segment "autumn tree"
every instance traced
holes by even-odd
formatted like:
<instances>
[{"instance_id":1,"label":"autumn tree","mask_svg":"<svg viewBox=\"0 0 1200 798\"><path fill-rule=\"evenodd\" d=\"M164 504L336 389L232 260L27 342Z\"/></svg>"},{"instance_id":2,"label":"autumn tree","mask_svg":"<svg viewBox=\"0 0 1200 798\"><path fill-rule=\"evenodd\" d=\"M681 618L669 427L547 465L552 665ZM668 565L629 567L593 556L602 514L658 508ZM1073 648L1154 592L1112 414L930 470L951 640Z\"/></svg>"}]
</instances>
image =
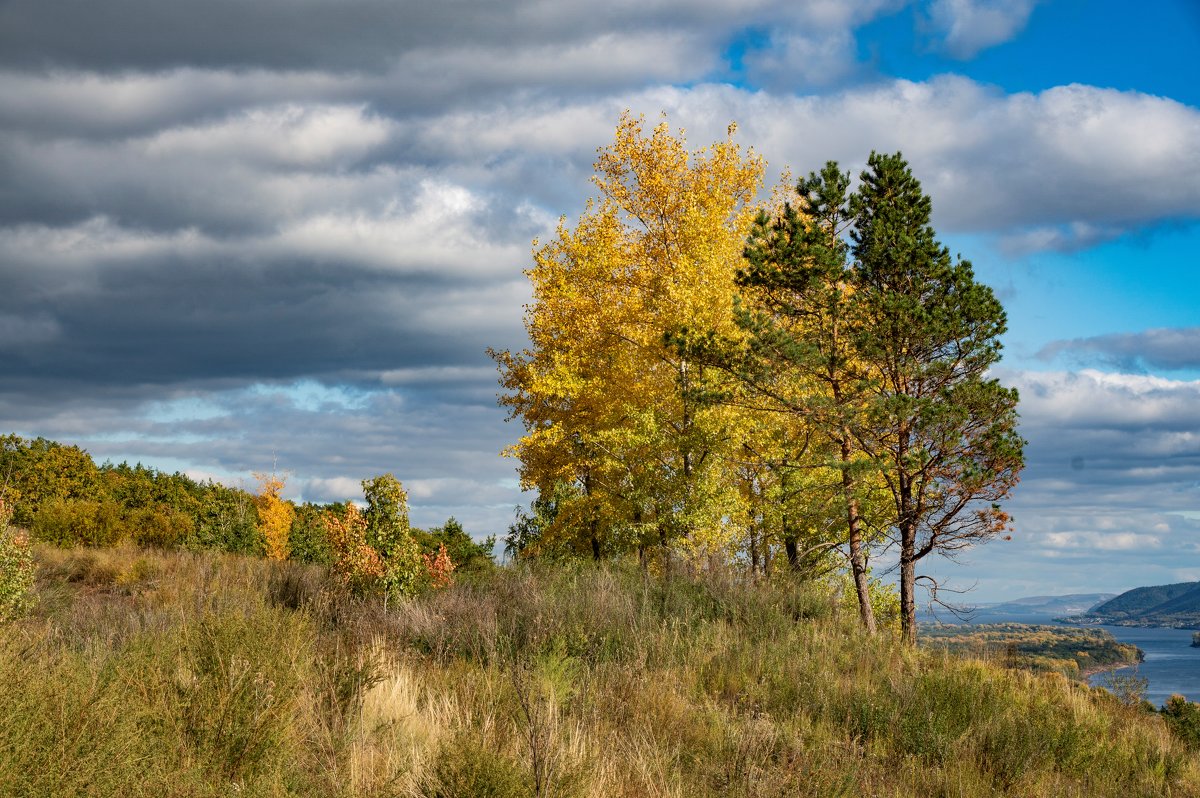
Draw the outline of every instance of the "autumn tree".
<instances>
[{"instance_id":1,"label":"autumn tree","mask_svg":"<svg viewBox=\"0 0 1200 798\"><path fill-rule=\"evenodd\" d=\"M259 491L255 499L259 530L263 540L266 554L270 559L281 560L287 559L290 551L289 537L295 514L295 508L291 502L282 498L280 494L286 483L286 478L273 473L254 473L259 483Z\"/></svg>"},{"instance_id":2,"label":"autumn tree","mask_svg":"<svg viewBox=\"0 0 1200 798\"><path fill-rule=\"evenodd\" d=\"M614 144L600 151L594 181L599 191L573 229L561 220L555 238L544 246L535 242L534 267L527 271L535 295L524 320L531 347L521 352L491 352L500 367L504 404L525 426L526 434L508 453L520 459L522 485L556 497L554 520L540 532L540 544L565 537L597 559L607 552L657 545L692 549L726 545L738 496L723 450L733 445L736 414L703 398L721 376L665 340L668 333L689 326L733 332L733 286L762 173L761 161L729 139L693 153L663 122L647 134L641 119L625 114L618 125Z\"/></svg>"},{"instance_id":3,"label":"autumn tree","mask_svg":"<svg viewBox=\"0 0 1200 798\"><path fill-rule=\"evenodd\" d=\"M879 464L892 502L891 526L899 552L901 620L904 639L914 643L916 563L931 553L950 555L1004 532L1009 520L999 503L1010 495L1023 465L1023 441L1017 433L1017 392L989 376L989 370L999 359L1007 317L990 288L976 281L969 262L952 258L930 227L931 202L901 156L872 153L850 206L855 228L851 231L855 300L863 315L855 336L855 355L864 363L871 393L867 422L856 428L859 445Z\"/></svg>"}]
</instances>

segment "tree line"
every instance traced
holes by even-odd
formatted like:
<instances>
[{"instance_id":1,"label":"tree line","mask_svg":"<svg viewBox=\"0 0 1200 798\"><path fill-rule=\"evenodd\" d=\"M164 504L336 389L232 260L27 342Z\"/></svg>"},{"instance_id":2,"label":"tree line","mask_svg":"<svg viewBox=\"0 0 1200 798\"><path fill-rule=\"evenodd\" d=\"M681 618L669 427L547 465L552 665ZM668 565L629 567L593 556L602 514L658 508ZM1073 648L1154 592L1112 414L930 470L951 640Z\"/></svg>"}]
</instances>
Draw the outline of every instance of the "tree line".
<instances>
[{"instance_id":1,"label":"tree line","mask_svg":"<svg viewBox=\"0 0 1200 798\"><path fill-rule=\"evenodd\" d=\"M903 634L915 640L915 589L920 561L931 554L953 554L1008 531L1010 519L1000 506L1019 480L1024 444L1017 431L1017 393L989 375L1000 354L1006 314L990 288L976 280L970 262L951 255L931 226L932 204L901 154L871 154L856 186L834 161L763 200L763 159L728 138L694 152L664 122L651 129L627 112L595 164L596 195L573 227L563 218L550 242L534 242L533 301L526 308L527 349L489 352L499 366L503 404L526 432L506 453L518 459L522 485L538 495L509 531L508 545L522 556L639 557L647 567L669 570L674 562L739 561L755 575L785 569L814 572L844 564L851 576L863 626L875 631L869 561L884 547L896 552Z\"/></svg>"},{"instance_id":2,"label":"tree line","mask_svg":"<svg viewBox=\"0 0 1200 798\"><path fill-rule=\"evenodd\" d=\"M476 543L453 516L440 526L425 530L410 525L404 486L390 473L362 480L364 511L352 502L297 503L280 496L287 479L275 473L256 474L259 488L255 492L210 480L198 481L180 472L169 473L139 464L96 464L84 449L41 438L27 439L11 434L0 437L0 501L6 526L27 530L31 540L62 546L108 546L122 544L228 552L327 566L344 585L357 592L378 591L394 595L411 593L425 586L444 586L453 570L470 572L492 567L494 538Z\"/></svg>"}]
</instances>

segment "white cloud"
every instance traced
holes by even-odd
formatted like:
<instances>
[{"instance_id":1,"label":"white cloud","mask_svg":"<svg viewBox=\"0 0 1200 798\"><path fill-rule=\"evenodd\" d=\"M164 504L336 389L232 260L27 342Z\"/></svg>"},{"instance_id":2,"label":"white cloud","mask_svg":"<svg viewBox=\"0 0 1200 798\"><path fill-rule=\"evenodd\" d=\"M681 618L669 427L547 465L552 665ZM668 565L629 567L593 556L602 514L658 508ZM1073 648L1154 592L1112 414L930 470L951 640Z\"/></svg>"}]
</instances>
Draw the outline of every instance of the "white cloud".
<instances>
[{"instance_id":1,"label":"white cloud","mask_svg":"<svg viewBox=\"0 0 1200 798\"><path fill-rule=\"evenodd\" d=\"M829 32L800 32L789 30L771 37L769 46L749 54L745 59L746 68L755 84L786 92L794 91L809 86L822 86L836 84L846 79L856 71L856 40L851 30L842 29Z\"/></svg>"},{"instance_id":2,"label":"white cloud","mask_svg":"<svg viewBox=\"0 0 1200 798\"><path fill-rule=\"evenodd\" d=\"M377 115L369 114L364 106L310 106L291 104L250 109L215 122L165 130L142 141L135 139L128 142L127 147L149 159L160 161L182 159L218 160L227 166L250 160L270 167L317 168L334 169L352 164L388 139L392 122Z\"/></svg>"},{"instance_id":3,"label":"white cloud","mask_svg":"<svg viewBox=\"0 0 1200 798\"><path fill-rule=\"evenodd\" d=\"M1052 532L1046 534L1043 539L1045 545L1053 549L1085 549L1103 551L1131 551L1160 548L1161 541L1158 536L1126 532Z\"/></svg>"},{"instance_id":4,"label":"white cloud","mask_svg":"<svg viewBox=\"0 0 1200 798\"><path fill-rule=\"evenodd\" d=\"M967 60L983 50L1010 40L1024 28L1038 0L931 0L928 11L928 22L933 32L940 36L942 48L953 57Z\"/></svg>"}]
</instances>

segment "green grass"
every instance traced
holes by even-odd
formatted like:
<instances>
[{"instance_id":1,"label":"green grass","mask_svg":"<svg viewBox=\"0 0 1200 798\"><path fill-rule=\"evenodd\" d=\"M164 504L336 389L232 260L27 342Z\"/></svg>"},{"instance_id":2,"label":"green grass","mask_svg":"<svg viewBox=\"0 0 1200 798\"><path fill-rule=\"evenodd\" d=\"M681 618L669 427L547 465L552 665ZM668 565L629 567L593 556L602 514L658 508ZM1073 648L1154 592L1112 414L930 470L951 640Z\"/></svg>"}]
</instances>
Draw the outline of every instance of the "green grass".
<instances>
[{"instance_id":1,"label":"green grass","mask_svg":"<svg viewBox=\"0 0 1200 798\"><path fill-rule=\"evenodd\" d=\"M1172 736L1161 719L1057 675L1035 675L979 661L907 649L887 635L866 640L818 589L801 584L747 585L725 574L657 580L632 569L582 567L508 568L399 605L349 599L332 591L320 569L233 556L122 549L63 550L39 548L38 602L31 616L4 627L0 655L0 794L18 796L530 796L1200 796L1200 771L1194 753Z\"/></svg>"}]
</instances>

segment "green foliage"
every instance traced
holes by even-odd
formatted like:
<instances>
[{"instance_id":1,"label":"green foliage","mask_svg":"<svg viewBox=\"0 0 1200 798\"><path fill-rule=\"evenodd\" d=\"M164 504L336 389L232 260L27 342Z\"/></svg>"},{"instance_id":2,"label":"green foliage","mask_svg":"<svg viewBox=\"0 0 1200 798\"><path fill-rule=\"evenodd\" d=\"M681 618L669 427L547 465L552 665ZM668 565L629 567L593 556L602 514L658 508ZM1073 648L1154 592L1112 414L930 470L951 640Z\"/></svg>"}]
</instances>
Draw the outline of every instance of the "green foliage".
<instances>
[{"instance_id":1,"label":"green foliage","mask_svg":"<svg viewBox=\"0 0 1200 798\"><path fill-rule=\"evenodd\" d=\"M415 592L424 571L419 549L410 532L408 517L407 495L398 479L390 473L361 481L367 505L364 515L366 525L365 542L376 552L383 567L382 583L384 591L391 595L406 595Z\"/></svg>"},{"instance_id":2,"label":"green foliage","mask_svg":"<svg viewBox=\"0 0 1200 798\"><path fill-rule=\"evenodd\" d=\"M31 532L35 540L61 546L87 545L92 546L107 546L114 545L128 536L128 527L119 504L111 500L97 501L74 499L51 498L40 504L30 526Z\"/></svg>"},{"instance_id":3,"label":"green foliage","mask_svg":"<svg viewBox=\"0 0 1200 798\"><path fill-rule=\"evenodd\" d=\"M976 281L970 262L953 259L930 227L932 204L902 156L872 153L849 205L855 224L851 233L855 298L861 315L854 329L855 355L864 361L873 386L867 421L856 435L867 452L884 470L894 504L889 522L898 541L902 622L908 640L915 640L915 565L934 552L955 552L1003 533L1009 522L999 503L1008 497L1023 466L1023 442L1017 431L1017 393L988 374L999 358L1007 317L990 287Z\"/></svg>"},{"instance_id":4,"label":"green foliage","mask_svg":"<svg viewBox=\"0 0 1200 798\"><path fill-rule=\"evenodd\" d=\"M204 494L204 486L181 473L166 473L138 464L131 466L124 462L118 465L106 463L99 467L100 478L107 496L121 504L125 508L131 510L157 506L165 506L194 517L198 511Z\"/></svg>"},{"instance_id":5,"label":"green foliage","mask_svg":"<svg viewBox=\"0 0 1200 798\"><path fill-rule=\"evenodd\" d=\"M495 537L491 536L478 543L467 533L459 522L452 516L441 526L425 531L417 529L410 530L423 555L436 555L440 546L444 545L448 555L455 566L455 572L459 574L471 574L488 571L495 565L493 554L495 543Z\"/></svg>"},{"instance_id":6,"label":"green foliage","mask_svg":"<svg viewBox=\"0 0 1200 798\"><path fill-rule=\"evenodd\" d=\"M404 539L409 533L407 495L398 479L391 472L362 481L363 494L368 506L364 514L367 524L367 543L386 559L404 544Z\"/></svg>"},{"instance_id":7,"label":"green foliage","mask_svg":"<svg viewBox=\"0 0 1200 798\"><path fill-rule=\"evenodd\" d=\"M167 504L143 506L128 512L125 520L130 538L135 543L142 546L153 546L163 548L175 548L193 537L195 526L192 516Z\"/></svg>"},{"instance_id":8,"label":"green foliage","mask_svg":"<svg viewBox=\"0 0 1200 798\"><path fill-rule=\"evenodd\" d=\"M75 446L68 446L41 438L26 440L16 435L0 436L0 498L4 498L11 506L14 525L29 528L44 503L54 500L61 502L72 500L99 500L103 498L98 470L88 453Z\"/></svg>"},{"instance_id":9,"label":"green foliage","mask_svg":"<svg viewBox=\"0 0 1200 798\"><path fill-rule=\"evenodd\" d=\"M235 553L260 555L265 551L264 542L259 530L253 495L241 489L228 487L214 482L205 483L192 538L187 543L188 548L226 551Z\"/></svg>"},{"instance_id":10,"label":"green foliage","mask_svg":"<svg viewBox=\"0 0 1200 798\"><path fill-rule=\"evenodd\" d=\"M529 511L521 507L516 507L514 523L510 525L504 539L506 555L513 558L527 558L536 556L551 557L569 552L562 542L553 540L548 534L558 518L561 508L580 498L580 491L572 484L561 480L556 482L547 490L543 490L532 500Z\"/></svg>"},{"instance_id":11,"label":"green foliage","mask_svg":"<svg viewBox=\"0 0 1200 798\"><path fill-rule=\"evenodd\" d=\"M1172 695L1161 709L1161 713L1169 728L1173 734L1193 749L1200 749L1200 704L1188 701L1182 695Z\"/></svg>"},{"instance_id":12,"label":"green foliage","mask_svg":"<svg viewBox=\"0 0 1200 798\"><path fill-rule=\"evenodd\" d=\"M326 505L317 505L307 502L296 508L289 537L290 547L290 559L298 562L325 565L333 564L333 553L330 543L324 518L324 512L331 510L340 513L344 513L344 504Z\"/></svg>"},{"instance_id":13,"label":"green foliage","mask_svg":"<svg viewBox=\"0 0 1200 798\"><path fill-rule=\"evenodd\" d=\"M28 536L10 525L11 511L5 502L0 498L0 624L14 619L24 614L33 605L34 566Z\"/></svg>"}]
</instances>

